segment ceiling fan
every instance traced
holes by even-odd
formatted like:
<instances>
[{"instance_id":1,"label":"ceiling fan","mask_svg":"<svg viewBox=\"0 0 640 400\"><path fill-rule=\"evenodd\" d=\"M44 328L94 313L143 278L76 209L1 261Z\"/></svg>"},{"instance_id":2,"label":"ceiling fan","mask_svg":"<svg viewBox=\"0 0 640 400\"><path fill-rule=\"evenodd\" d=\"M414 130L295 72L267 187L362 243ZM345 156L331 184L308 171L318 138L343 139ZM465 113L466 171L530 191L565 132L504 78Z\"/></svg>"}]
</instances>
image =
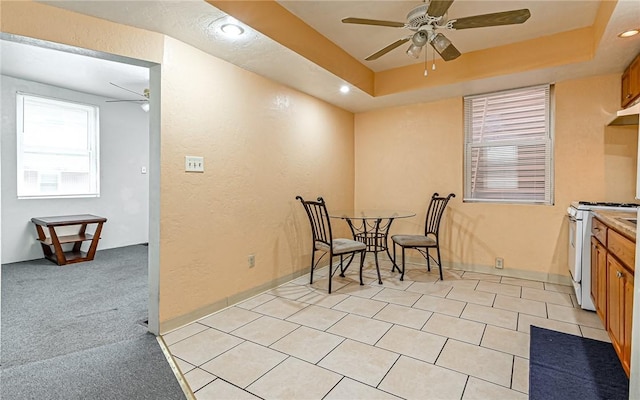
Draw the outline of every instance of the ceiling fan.
<instances>
[{"instance_id":1,"label":"ceiling fan","mask_svg":"<svg viewBox=\"0 0 640 400\"><path fill-rule=\"evenodd\" d=\"M147 112L149 111L149 102L148 104L150 93L149 89L144 89L143 94L118 85L112 82L108 82L112 85L126 91L134 94L140 97L139 99L126 99L110 100L106 100L106 102L132 102L139 103L144 111Z\"/></svg>"},{"instance_id":2,"label":"ceiling fan","mask_svg":"<svg viewBox=\"0 0 640 400\"><path fill-rule=\"evenodd\" d=\"M449 19L447 13L454 0L426 0L421 4L415 7L406 15L407 22L401 22L356 18L351 17L342 19L343 23L381 26L397 28L407 28L415 33L394 42L364 59L370 61L375 60L407 42L411 41L410 45L406 52L410 56L417 59L420 55L421 50L426 44L430 44L445 61L451 61L462 55L454 45L441 33L435 31L440 30L456 30L524 23L531 15L529 9L523 9L472 16L454 19Z\"/></svg>"}]
</instances>

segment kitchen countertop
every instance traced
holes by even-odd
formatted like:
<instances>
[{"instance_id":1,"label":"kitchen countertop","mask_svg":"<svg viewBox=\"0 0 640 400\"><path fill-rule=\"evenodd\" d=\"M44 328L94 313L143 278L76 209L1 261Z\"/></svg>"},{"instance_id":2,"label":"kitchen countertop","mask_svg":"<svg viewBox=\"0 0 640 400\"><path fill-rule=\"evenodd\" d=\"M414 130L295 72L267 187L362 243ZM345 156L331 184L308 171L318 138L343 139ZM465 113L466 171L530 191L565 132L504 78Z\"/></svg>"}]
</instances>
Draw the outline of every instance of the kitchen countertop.
<instances>
[{"instance_id":1,"label":"kitchen countertop","mask_svg":"<svg viewBox=\"0 0 640 400\"><path fill-rule=\"evenodd\" d=\"M627 219L636 219L637 215L636 211L616 211L596 210L592 210L593 215L610 227L614 229L635 242L636 240L636 235L637 225Z\"/></svg>"}]
</instances>

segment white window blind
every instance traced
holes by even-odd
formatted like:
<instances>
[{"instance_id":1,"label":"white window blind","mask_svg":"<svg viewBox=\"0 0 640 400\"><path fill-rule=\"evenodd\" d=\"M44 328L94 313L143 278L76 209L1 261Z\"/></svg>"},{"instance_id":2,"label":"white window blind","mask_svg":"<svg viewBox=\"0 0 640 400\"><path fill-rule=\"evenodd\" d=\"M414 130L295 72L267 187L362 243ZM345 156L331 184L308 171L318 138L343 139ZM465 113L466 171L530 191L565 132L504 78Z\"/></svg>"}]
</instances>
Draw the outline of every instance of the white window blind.
<instances>
[{"instance_id":1,"label":"white window blind","mask_svg":"<svg viewBox=\"0 0 640 400\"><path fill-rule=\"evenodd\" d=\"M98 107L18 93L17 98L17 188L19 198L66 197L99 197L99 171L98 148L99 138Z\"/></svg>"},{"instance_id":2,"label":"white window blind","mask_svg":"<svg viewBox=\"0 0 640 400\"><path fill-rule=\"evenodd\" d=\"M464 201L474 201L552 204L553 193L552 174L552 156L553 148L550 117L550 84L501 92L465 97L464 102L465 126L465 166Z\"/></svg>"}]
</instances>

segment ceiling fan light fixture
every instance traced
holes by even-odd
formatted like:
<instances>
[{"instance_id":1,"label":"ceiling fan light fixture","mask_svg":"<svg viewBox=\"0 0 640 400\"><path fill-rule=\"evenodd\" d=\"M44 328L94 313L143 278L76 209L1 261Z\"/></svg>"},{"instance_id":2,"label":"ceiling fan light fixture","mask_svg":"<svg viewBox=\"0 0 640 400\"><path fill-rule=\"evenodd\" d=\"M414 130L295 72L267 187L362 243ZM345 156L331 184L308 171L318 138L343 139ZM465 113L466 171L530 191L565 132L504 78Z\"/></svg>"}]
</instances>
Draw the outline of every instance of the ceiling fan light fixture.
<instances>
[{"instance_id":1,"label":"ceiling fan light fixture","mask_svg":"<svg viewBox=\"0 0 640 400\"><path fill-rule=\"evenodd\" d=\"M422 47L411 44L409 48L407 49L406 54L413 58L418 59L419 58Z\"/></svg>"},{"instance_id":2,"label":"ceiling fan light fixture","mask_svg":"<svg viewBox=\"0 0 640 400\"><path fill-rule=\"evenodd\" d=\"M414 58L418 59L420 55L421 50L426 44L428 40L427 35L424 31L418 31L412 36L410 45L406 52L406 54Z\"/></svg>"},{"instance_id":3,"label":"ceiling fan light fixture","mask_svg":"<svg viewBox=\"0 0 640 400\"><path fill-rule=\"evenodd\" d=\"M435 49L440 53L446 50L446 48L452 44L451 41L441 34L436 34L432 40L432 44Z\"/></svg>"},{"instance_id":4,"label":"ceiling fan light fixture","mask_svg":"<svg viewBox=\"0 0 640 400\"><path fill-rule=\"evenodd\" d=\"M442 34L438 32L431 40L431 44L432 46L444 60L448 61L456 58L460 56L460 52L452 45L451 41Z\"/></svg>"}]
</instances>

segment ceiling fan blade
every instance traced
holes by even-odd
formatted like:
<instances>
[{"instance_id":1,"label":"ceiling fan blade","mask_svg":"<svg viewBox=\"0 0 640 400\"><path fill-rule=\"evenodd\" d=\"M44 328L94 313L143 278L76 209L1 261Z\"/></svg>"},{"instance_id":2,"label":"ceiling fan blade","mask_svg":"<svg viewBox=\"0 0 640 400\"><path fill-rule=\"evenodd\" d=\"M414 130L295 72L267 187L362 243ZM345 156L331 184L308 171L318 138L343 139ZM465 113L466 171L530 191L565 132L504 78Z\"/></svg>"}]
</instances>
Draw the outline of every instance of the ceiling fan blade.
<instances>
[{"instance_id":1,"label":"ceiling fan blade","mask_svg":"<svg viewBox=\"0 0 640 400\"><path fill-rule=\"evenodd\" d=\"M494 26L516 24L524 23L531 15L529 9L522 9L510 11L502 12L459 18L453 22L452 27L457 30L473 28Z\"/></svg>"},{"instance_id":2,"label":"ceiling fan blade","mask_svg":"<svg viewBox=\"0 0 640 400\"><path fill-rule=\"evenodd\" d=\"M434 17L438 17L442 16L446 13L453 2L453 0L431 0L427 12L428 15Z\"/></svg>"},{"instance_id":3,"label":"ceiling fan blade","mask_svg":"<svg viewBox=\"0 0 640 400\"><path fill-rule=\"evenodd\" d=\"M390 21L382 20L365 19L359 18L352 18L350 17L342 19L343 24L344 23L358 24L369 25L381 26L394 27L404 27L406 23Z\"/></svg>"},{"instance_id":4,"label":"ceiling fan blade","mask_svg":"<svg viewBox=\"0 0 640 400\"><path fill-rule=\"evenodd\" d=\"M121 86L118 85L112 82L108 82L112 85L121 89L145 98L147 97L143 94L139 93Z\"/></svg>"},{"instance_id":5,"label":"ceiling fan blade","mask_svg":"<svg viewBox=\"0 0 640 400\"><path fill-rule=\"evenodd\" d=\"M135 99L137 100L107 100L104 102L146 102L149 100L139 100Z\"/></svg>"},{"instance_id":6,"label":"ceiling fan blade","mask_svg":"<svg viewBox=\"0 0 640 400\"><path fill-rule=\"evenodd\" d=\"M409 41L409 38L404 38L406 39L401 39L387 46L375 53L364 59L367 61L370 61L375 60L384 55L392 50Z\"/></svg>"},{"instance_id":7,"label":"ceiling fan blade","mask_svg":"<svg viewBox=\"0 0 640 400\"><path fill-rule=\"evenodd\" d=\"M445 61L450 61L458 58L461 54L456 47L452 44L450 40L440 33L436 34L430 43L432 46Z\"/></svg>"}]
</instances>

